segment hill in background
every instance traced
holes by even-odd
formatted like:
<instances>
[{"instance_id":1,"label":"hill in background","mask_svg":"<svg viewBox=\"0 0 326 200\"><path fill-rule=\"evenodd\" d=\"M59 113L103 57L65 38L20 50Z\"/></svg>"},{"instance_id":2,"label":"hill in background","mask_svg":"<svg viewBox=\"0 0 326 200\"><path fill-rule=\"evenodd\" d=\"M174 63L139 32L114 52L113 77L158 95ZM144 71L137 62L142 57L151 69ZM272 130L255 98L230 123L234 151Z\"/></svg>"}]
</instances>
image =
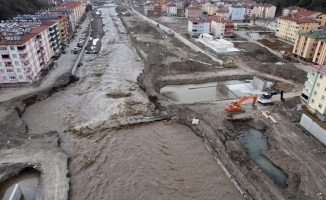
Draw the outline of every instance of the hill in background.
<instances>
[{"instance_id":1,"label":"hill in background","mask_svg":"<svg viewBox=\"0 0 326 200\"><path fill-rule=\"evenodd\" d=\"M266 3L275 5L277 8L277 13L276 15L278 16L282 14L282 10L284 7L293 6L299 6L303 8L320 12L326 13L326 0L262 0L261 3Z\"/></svg>"},{"instance_id":2,"label":"hill in background","mask_svg":"<svg viewBox=\"0 0 326 200\"><path fill-rule=\"evenodd\" d=\"M33 14L38 10L42 8L46 8L50 5L47 0L0 0L0 20L4 20L11 19L16 16L20 14Z\"/></svg>"}]
</instances>

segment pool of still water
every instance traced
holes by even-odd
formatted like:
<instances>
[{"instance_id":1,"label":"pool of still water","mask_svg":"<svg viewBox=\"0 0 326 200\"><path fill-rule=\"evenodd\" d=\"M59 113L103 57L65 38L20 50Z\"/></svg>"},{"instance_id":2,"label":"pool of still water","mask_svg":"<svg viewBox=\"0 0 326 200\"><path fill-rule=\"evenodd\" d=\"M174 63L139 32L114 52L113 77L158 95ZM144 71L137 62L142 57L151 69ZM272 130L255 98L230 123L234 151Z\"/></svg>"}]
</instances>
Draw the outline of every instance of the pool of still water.
<instances>
[{"instance_id":1,"label":"pool of still water","mask_svg":"<svg viewBox=\"0 0 326 200\"><path fill-rule=\"evenodd\" d=\"M280 187L285 189L287 187L286 180L286 175L280 168L275 165L267 158L261 154L261 151L268 151L269 149L267 138L259 131L254 129L250 129L250 132L239 138L240 142L247 148L247 153L248 155L266 175L274 181L276 185Z\"/></svg>"},{"instance_id":2,"label":"pool of still water","mask_svg":"<svg viewBox=\"0 0 326 200\"><path fill-rule=\"evenodd\" d=\"M36 170L26 170L20 173L19 174L19 175L8 180L4 183L0 185L0 199L3 200L8 200L16 184L19 184L20 187L24 196L24 200L33 200L35 199L37 190L39 186L40 173Z\"/></svg>"}]
</instances>

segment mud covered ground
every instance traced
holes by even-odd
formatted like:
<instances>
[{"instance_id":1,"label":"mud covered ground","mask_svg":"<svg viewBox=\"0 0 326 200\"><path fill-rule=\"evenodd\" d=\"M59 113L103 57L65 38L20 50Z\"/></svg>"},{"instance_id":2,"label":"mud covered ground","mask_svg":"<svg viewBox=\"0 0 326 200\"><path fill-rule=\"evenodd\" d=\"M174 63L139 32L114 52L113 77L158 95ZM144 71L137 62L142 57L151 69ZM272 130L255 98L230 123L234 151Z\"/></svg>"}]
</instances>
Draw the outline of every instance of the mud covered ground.
<instances>
[{"instance_id":1,"label":"mud covered ground","mask_svg":"<svg viewBox=\"0 0 326 200\"><path fill-rule=\"evenodd\" d=\"M137 50L145 65L145 69L138 79L140 84L155 103L157 108L164 109L171 117L188 126L208 144L225 166L244 190L246 198L263 199L319 199L325 196L325 162L320 158L325 158L326 148L318 141L305 132L297 123L300 119L300 112L292 110L300 101L296 98L288 98L285 103L278 102L273 106L265 107L258 105L258 110L252 110L248 104L242 105L247 113L229 116L224 109L224 104L228 101L211 103L198 103L191 105L172 105L166 104L166 99L159 94L160 81L172 76L165 73L173 66L175 73L179 73L178 77L183 77L183 74L187 74L188 79L197 82L200 78L195 75L200 72L202 76L206 73L215 74L223 73L210 68L205 72L201 66L195 68L188 64L188 70L179 70L178 65L183 66L181 61L172 63L167 67L146 58L156 58L157 51L146 49L147 44L152 45L153 41L147 41L143 46L138 38L147 37L147 30L151 30L151 35L164 34L154 26L150 28L147 22L142 22L131 12L131 16L122 17L124 23ZM249 52L233 53L220 55L224 60L231 59L235 61L238 67L236 72L247 72L257 75L266 79L275 81L275 87L287 91L289 96L293 90L300 91L307 74L286 61L275 56L265 49L255 44L247 42L243 42L238 45ZM280 188L257 167L249 158L240 142L230 133L239 127L243 127L239 132L245 131L251 127L257 128L262 131L268 139L271 150L262 153L287 174L287 189ZM261 117L261 111L271 111L272 115L279 123L275 124ZM159 49L161 51L169 50L169 55L179 57L170 50L184 45L177 44L178 46ZM191 119L195 117L200 119L201 123L197 126L191 125ZM148 28L140 29L140 23L144 24ZM275 62L285 62L285 65L276 65ZM171 37L169 45L176 44ZM164 67L163 73L158 73ZM159 44L160 38L156 37ZM190 67L192 72L189 74ZM317 147L318 151L313 148Z\"/></svg>"}]
</instances>

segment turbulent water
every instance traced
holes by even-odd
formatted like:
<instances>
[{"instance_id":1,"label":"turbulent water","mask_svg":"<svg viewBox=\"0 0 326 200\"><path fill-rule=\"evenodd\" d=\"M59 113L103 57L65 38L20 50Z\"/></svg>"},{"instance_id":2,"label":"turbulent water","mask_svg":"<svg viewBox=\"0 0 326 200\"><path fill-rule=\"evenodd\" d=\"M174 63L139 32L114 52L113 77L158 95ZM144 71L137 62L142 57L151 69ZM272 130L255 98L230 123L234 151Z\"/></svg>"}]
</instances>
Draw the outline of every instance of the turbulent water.
<instances>
[{"instance_id":1,"label":"turbulent water","mask_svg":"<svg viewBox=\"0 0 326 200\"><path fill-rule=\"evenodd\" d=\"M136 115L152 113L152 105L144 93L136 84L136 79L143 69L143 65L139 62L120 19L116 17L115 8L103 8L102 13L105 34L102 40L102 47L99 55L85 55L82 67L78 73L81 77L81 80L49 98L27 108L23 116L24 121L28 124L29 132L40 134L52 130L57 130L61 138L61 148L70 155L71 161L69 167L71 184L70 193L70 199L242 199L241 195L226 176L213 157L205 148L203 142L188 128L184 126L167 122L155 122L144 125L116 130L111 128L126 123Z\"/></svg>"}]
</instances>

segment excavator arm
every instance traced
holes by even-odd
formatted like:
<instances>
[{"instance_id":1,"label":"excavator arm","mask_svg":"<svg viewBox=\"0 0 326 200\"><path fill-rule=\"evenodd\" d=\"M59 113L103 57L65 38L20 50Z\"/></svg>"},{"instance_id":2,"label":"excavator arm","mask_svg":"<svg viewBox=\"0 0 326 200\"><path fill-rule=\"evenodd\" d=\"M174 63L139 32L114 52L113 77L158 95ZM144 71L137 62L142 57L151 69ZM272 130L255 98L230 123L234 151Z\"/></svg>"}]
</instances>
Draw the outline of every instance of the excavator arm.
<instances>
[{"instance_id":1,"label":"excavator arm","mask_svg":"<svg viewBox=\"0 0 326 200\"><path fill-rule=\"evenodd\" d=\"M244 96L237 101L234 101L230 104L226 104L225 107L227 111L231 112L236 111L240 111L241 109L240 107L243 102L247 100L252 99L253 103L251 104L254 106L258 96L256 93L256 95L248 96Z\"/></svg>"}]
</instances>

